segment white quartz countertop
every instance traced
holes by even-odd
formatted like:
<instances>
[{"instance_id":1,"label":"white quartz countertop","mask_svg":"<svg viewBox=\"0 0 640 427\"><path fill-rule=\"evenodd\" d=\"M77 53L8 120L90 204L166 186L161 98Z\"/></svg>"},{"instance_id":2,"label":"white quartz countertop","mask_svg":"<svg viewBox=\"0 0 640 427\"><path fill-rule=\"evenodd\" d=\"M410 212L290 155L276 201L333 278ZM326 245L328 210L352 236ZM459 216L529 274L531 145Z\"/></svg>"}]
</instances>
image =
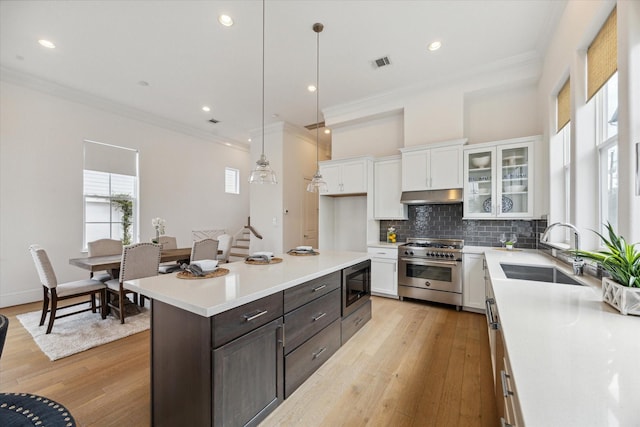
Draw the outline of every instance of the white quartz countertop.
<instances>
[{"instance_id":1,"label":"white quartz countertop","mask_svg":"<svg viewBox=\"0 0 640 427\"><path fill-rule=\"evenodd\" d=\"M624 427L640 425L640 317L623 315L602 301L600 281L587 275L581 278L588 286L580 286L507 279L500 266L500 262L536 265L555 265L571 274L567 266L544 254L531 250L512 252L487 248L485 255L494 290L498 314L526 427L573 426Z\"/></svg>"},{"instance_id":2,"label":"white quartz countertop","mask_svg":"<svg viewBox=\"0 0 640 427\"><path fill-rule=\"evenodd\" d=\"M294 256L286 254L274 255L283 259L282 263L263 265L249 265L241 261L219 265L229 270L227 275L209 279L178 279L175 273L128 281L124 285L127 289L205 317L209 317L305 282L370 259L367 253L355 252L321 251L319 256Z\"/></svg>"}]
</instances>

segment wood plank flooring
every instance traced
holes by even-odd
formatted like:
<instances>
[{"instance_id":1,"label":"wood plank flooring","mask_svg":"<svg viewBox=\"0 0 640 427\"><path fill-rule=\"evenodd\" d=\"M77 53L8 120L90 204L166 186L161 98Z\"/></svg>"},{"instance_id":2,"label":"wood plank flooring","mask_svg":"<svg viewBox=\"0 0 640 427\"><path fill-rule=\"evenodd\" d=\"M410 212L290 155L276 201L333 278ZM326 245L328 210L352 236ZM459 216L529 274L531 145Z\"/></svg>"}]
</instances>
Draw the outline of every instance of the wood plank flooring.
<instances>
[{"instance_id":1,"label":"wood plank flooring","mask_svg":"<svg viewBox=\"0 0 640 427\"><path fill-rule=\"evenodd\" d=\"M279 426L492 426L498 425L485 320L482 315L457 311L446 306L373 297L373 319L263 422L262 427ZM9 332L0 363L0 392L27 392L46 396L66 405L80 426L150 426L150 335L147 331L53 362L41 352L29 334L14 316L18 314L40 309L39 303L0 309L10 320Z\"/></svg>"}]
</instances>

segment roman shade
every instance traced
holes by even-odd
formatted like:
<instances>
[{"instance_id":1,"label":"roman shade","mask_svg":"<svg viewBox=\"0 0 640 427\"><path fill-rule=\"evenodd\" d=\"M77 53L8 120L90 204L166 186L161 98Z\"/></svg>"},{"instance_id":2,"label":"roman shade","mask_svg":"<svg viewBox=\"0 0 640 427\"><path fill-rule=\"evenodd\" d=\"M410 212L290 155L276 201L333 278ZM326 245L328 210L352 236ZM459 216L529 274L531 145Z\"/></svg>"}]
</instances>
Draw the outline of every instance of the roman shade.
<instances>
[{"instance_id":1,"label":"roman shade","mask_svg":"<svg viewBox=\"0 0 640 427\"><path fill-rule=\"evenodd\" d=\"M591 99L596 92L600 89L617 70L617 10L615 7L589 47L587 51L587 101Z\"/></svg>"},{"instance_id":2,"label":"roman shade","mask_svg":"<svg viewBox=\"0 0 640 427\"><path fill-rule=\"evenodd\" d=\"M568 78L558 93L557 98L557 133L570 121L570 78Z\"/></svg>"},{"instance_id":3,"label":"roman shade","mask_svg":"<svg viewBox=\"0 0 640 427\"><path fill-rule=\"evenodd\" d=\"M133 176L137 176L137 150L96 142L84 140L84 169L115 174Z\"/></svg>"}]
</instances>

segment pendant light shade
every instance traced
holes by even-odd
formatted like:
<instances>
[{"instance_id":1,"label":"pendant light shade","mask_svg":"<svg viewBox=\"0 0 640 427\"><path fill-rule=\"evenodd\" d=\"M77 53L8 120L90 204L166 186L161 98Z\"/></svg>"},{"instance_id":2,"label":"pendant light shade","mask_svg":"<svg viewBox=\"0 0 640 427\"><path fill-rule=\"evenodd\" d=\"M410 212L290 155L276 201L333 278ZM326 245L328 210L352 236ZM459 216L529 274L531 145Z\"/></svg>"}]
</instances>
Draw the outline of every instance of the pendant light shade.
<instances>
[{"instance_id":1,"label":"pendant light shade","mask_svg":"<svg viewBox=\"0 0 640 427\"><path fill-rule=\"evenodd\" d=\"M316 78L316 148L316 163L317 169L311 181L307 186L307 191L310 192L324 193L328 192L328 187L321 174L319 168L319 94L320 90L319 81L319 36L323 29L323 24L319 23L315 23L312 28L317 35L317 65L316 69L317 73Z\"/></svg>"},{"instance_id":2,"label":"pendant light shade","mask_svg":"<svg viewBox=\"0 0 640 427\"><path fill-rule=\"evenodd\" d=\"M262 9L262 149L260 158L256 162L256 168L251 173L249 179L249 183L253 184L254 183L261 184L265 183L272 184L277 184L277 179L275 173L271 168L267 159L264 153L265 129L265 116L264 112L265 108L265 32L265 0L262 1Z\"/></svg>"}]
</instances>

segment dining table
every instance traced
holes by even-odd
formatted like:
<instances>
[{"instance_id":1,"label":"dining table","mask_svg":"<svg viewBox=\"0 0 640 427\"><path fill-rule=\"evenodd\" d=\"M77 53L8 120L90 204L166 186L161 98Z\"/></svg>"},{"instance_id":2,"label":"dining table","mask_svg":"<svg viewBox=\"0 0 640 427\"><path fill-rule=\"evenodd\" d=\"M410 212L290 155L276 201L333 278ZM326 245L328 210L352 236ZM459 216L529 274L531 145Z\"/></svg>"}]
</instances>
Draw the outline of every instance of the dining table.
<instances>
[{"instance_id":1,"label":"dining table","mask_svg":"<svg viewBox=\"0 0 640 427\"><path fill-rule=\"evenodd\" d=\"M69 259L69 264L70 264L92 272L108 270L112 275L112 277L118 277L122 258L122 254L113 255L73 258ZM189 263L192 247L187 248L167 249L161 251L160 262L182 261L183 262ZM219 255L222 251L218 251Z\"/></svg>"}]
</instances>

